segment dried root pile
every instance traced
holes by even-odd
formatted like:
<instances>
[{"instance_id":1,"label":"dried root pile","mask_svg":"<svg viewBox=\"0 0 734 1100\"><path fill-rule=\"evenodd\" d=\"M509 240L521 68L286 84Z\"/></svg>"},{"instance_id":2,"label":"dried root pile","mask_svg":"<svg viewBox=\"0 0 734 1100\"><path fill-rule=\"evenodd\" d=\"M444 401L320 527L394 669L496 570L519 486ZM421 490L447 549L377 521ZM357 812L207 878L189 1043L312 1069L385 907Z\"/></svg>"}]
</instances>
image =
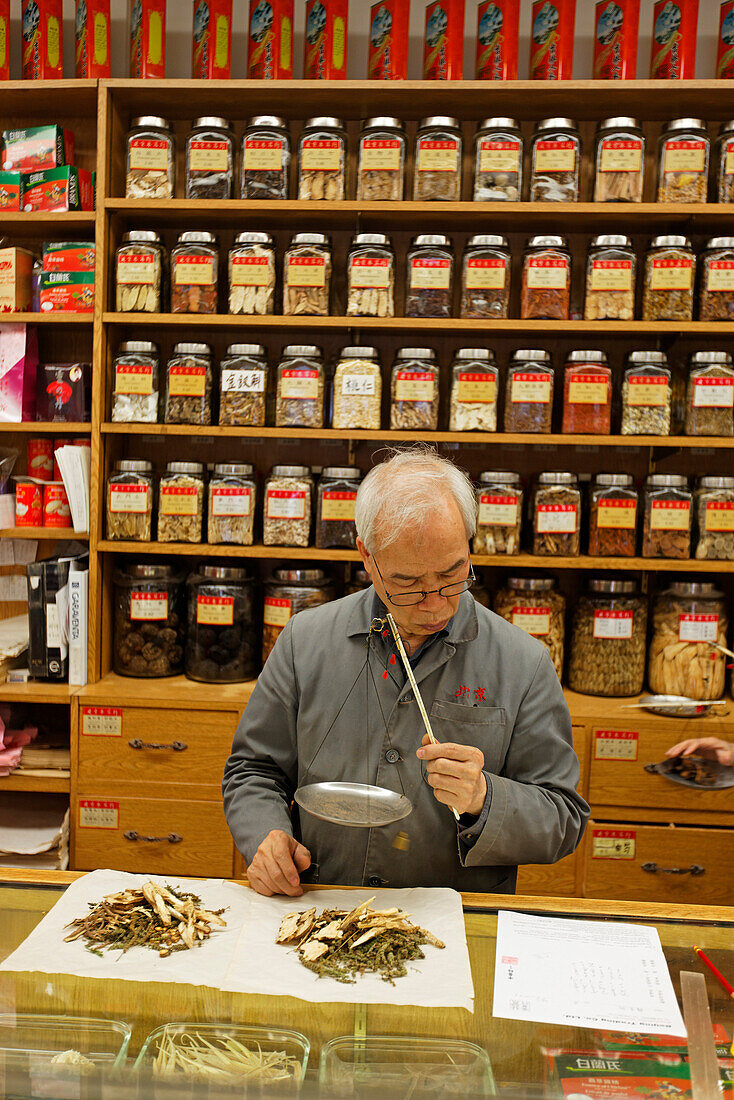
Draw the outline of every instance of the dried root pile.
<instances>
[{"instance_id":1,"label":"dried root pile","mask_svg":"<svg viewBox=\"0 0 734 1100\"><path fill-rule=\"evenodd\" d=\"M215 1037L211 1041L203 1034L193 1032L176 1035L165 1034L159 1041L158 1052L153 1067L154 1075L164 1077L181 1075L188 1078L225 1084L233 1082L257 1081L261 1083L292 1082L300 1079L300 1063L282 1051L265 1051L257 1043L251 1048L234 1039Z\"/></svg>"}]
</instances>

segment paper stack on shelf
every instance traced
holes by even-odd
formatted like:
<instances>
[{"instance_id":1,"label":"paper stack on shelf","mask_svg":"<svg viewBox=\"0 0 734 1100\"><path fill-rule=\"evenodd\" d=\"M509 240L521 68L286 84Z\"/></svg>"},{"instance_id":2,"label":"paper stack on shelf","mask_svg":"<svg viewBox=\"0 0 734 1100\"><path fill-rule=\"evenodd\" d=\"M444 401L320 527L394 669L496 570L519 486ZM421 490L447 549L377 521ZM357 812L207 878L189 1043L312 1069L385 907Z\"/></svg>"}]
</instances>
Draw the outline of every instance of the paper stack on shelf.
<instances>
[{"instance_id":1,"label":"paper stack on shelf","mask_svg":"<svg viewBox=\"0 0 734 1100\"><path fill-rule=\"evenodd\" d=\"M0 797L0 866L41 869L66 869L68 864L69 815L68 798L64 796L15 793Z\"/></svg>"},{"instance_id":2,"label":"paper stack on shelf","mask_svg":"<svg viewBox=\"0 0 734 1100\"><path fill-rule=\"evenodd\" d=\"M22 655L27 651L29 642L29 622L27 613L0 621L0 683L7 681L8 671L17 665Z\"/></svg>"},{"instance_id":3,"label":"paper stack on shelf","mask_svg":"<svg viewBox=\"0 0 734 1100\"><path fill-rule=\"evenodd\" d=\"M76 531L86 532L89 528L91 459L91 448L67 445L58 448L55 452L69 502L73 526Z\"/></svg>"},{"instance_id":4,"label":"paper stack on shelf","mask_svg":"<svg viewBox=\"0 0 734 1100\"><path fill-rule=\"evenodd\" d=\"M70 775L70 749L64 745L60 745L36 742L23 747L18 769L19 773L28 776L46 776L57 777Z\"/></svg>"}]
</instances>

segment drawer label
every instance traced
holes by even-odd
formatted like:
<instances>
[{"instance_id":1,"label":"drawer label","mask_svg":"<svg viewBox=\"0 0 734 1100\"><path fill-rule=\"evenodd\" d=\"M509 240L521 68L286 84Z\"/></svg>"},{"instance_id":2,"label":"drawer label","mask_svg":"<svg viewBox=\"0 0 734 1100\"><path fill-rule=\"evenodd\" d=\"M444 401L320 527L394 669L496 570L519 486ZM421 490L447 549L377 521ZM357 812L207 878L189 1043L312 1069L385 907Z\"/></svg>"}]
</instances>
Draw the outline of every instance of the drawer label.
<instances>
[{"instance_id":1,"label":"drawer label","mask_svg":"<svg viewBox=\"0 0 734 1100\"><path fill-rule=\"evenodd\" d=\"M119 801L80 799L78 824L79 828L115 829L119 828Z\"/></svg>"},{"instance_id":2,"label":"drawer label","mask_svg":"<svg viewBox=\"0 0 734 1100\"><path fill-rule=\"evenodd\" d=\"M89 736L122 736L122 708L106 707L95 707L89 706L82 708L82 735Z\"/></svg>"},{"instance_id":3,"label":"drawer label","mask_svg":"<svg viewBox=\"0 0 734 1100\"><path fill-rule=\"evenodd\" d=\"M638 748L639 734L635 731L607 730L600 729L595 731L594 759L603 760L614 760L635 761L638 757Z\"/></svg>"},{"instance_id":4,"label":"drawer label","mask_svg":"<svg viewBox=\"0 0 734 1100\"><path fill-rule=\"evenodd\" d=\"M634 859L636 846L636 830L596 828L592 832L592 858L609 859Z\"/></svg>"}]
</instances>

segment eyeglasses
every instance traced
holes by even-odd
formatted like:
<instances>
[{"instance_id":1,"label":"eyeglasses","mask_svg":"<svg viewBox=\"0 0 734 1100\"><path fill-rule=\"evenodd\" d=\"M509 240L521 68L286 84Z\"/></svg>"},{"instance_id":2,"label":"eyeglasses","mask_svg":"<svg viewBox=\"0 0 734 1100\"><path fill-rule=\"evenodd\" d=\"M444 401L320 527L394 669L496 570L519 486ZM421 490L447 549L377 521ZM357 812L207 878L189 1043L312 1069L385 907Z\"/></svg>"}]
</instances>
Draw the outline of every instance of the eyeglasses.
<instances>
[{"instance_id":1,"label":"eyeglasses","mask_svg":"<svg viewBox=\"0 0 734 1100\"><path fill-rule=\"evenodd\" d=\"M469 576L463 580L452 582L436 590L422 591L415 591L391 595L387 591L384 579L374 556L373 561L384 586L387 599L395 606L407 606L416 605L424 601L428 595L437 594L445 598L463 593L472 587L476 579L471 561L469 565Z\"/></svg>"}]
</instances>

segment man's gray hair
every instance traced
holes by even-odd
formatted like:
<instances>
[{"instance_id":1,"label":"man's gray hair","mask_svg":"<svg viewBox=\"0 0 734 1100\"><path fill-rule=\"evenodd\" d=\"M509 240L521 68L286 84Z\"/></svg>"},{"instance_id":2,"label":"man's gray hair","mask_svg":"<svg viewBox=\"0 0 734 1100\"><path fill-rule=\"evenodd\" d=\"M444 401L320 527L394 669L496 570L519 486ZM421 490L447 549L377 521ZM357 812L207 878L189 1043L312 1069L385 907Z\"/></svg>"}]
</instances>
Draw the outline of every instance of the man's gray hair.
<instances>
[{"instance_id":1,"label":"man's gray hair","mask_svg":"<svg viewBox=\"0 0 734 1100\"><path fill-rule=\"evenodd\" d=\"M355 517L357 533L370 553L395 541L403 530L420 526L429 515L435 515L447 497L454 500L462 516L468 541L475 535L477 520L476 492L468 475L430 447L414 447L391 452L391 457L373 468L360 485L356 500Z\"/></svg>"}]
</instances>

